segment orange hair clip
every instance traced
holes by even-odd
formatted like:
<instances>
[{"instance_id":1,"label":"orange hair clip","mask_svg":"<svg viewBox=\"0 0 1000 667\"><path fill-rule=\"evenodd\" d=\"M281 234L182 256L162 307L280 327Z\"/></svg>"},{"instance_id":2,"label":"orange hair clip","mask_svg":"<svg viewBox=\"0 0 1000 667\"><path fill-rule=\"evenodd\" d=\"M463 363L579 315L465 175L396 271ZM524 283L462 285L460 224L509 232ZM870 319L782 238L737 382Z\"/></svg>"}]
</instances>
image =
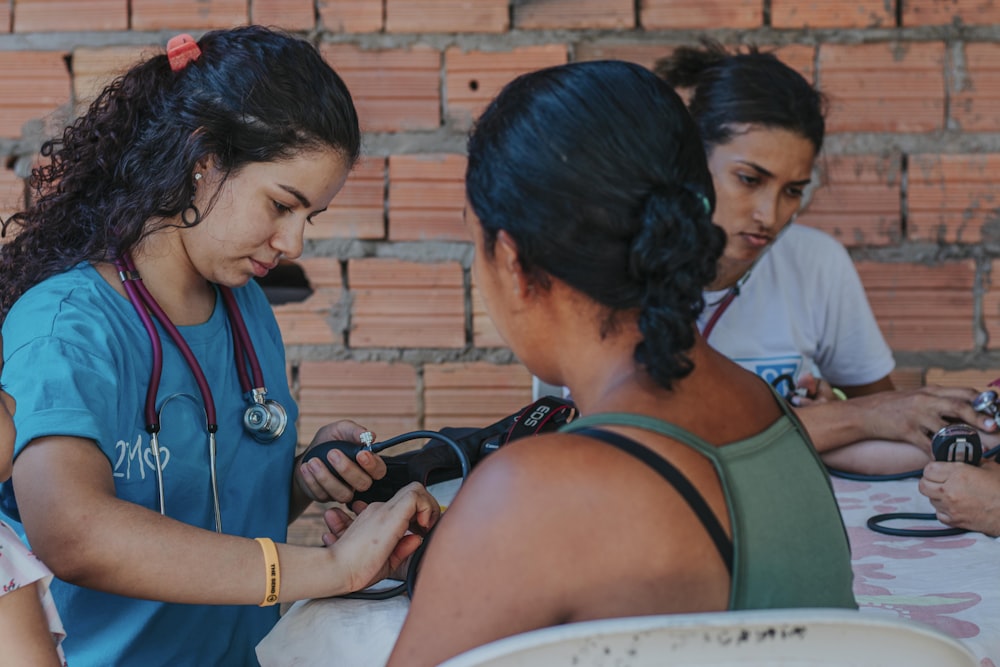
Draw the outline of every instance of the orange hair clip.
<instances>
[{"instance_id":1,"label":"orange hair clip","mask_svg":"<svg viewBox=\"0 0 1000 667\"><path fill-rule=\"evenodd\" d=\"M172 71L176 72L184 69L190 62L198 59L202 53L200 48L190 34L179 34L168 41L166 49L166 54L168 58Z\"/></svg>"}]
</instances>

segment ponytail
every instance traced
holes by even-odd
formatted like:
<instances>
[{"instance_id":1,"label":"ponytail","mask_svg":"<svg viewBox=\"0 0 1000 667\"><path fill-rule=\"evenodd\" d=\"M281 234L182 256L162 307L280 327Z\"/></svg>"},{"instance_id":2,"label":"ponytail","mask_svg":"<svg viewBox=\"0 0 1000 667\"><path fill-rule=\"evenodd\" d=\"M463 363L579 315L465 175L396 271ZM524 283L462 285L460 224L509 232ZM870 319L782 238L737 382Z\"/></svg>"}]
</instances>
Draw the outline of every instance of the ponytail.
<instances>
[{"instance_id":1,"label":"ponytail","mask_svg":"<svg viewBox=\"0 0 1000 667\"><path fill-rule=\"evenodd\" d=\"M694 321L703 309L703 288L715 278L717 259L725 246L726 238L724 231L711 223L711 207L708 196L697 189L679 185L663 185L653 188L646 200L641 214L641 225L632 243L629 260L630 270L636 283L645 286L640 300L638 324L643 339L636 347L635 358L660 385L670 389L674 380L685 377L694 368L687 352L694 344ZM691 252L696 247L700 252Z\"/></svg>"}]
</instances>

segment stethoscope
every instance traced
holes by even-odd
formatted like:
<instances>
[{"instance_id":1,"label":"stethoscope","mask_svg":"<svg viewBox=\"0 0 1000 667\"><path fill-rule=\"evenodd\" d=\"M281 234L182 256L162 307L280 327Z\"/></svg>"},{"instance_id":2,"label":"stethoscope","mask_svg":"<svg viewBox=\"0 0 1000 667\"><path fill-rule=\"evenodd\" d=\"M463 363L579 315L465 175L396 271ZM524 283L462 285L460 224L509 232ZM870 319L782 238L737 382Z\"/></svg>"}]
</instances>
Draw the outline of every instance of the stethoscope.
<instances>
[{"instance_id":1,"label":"stethoscope","mask_svg":"<svg viewBox=\"0 0 1000 667\"><path fill-rule=\"evenodd\" d=\"M156 400L163 368L162 342L150 314L156 318L178 348L195 378L202 398L209 443L210 473L216 532L222 532L216 464L218 421L213 397L206 378L190 347L145 286L129 253L124 253L114 262L129 300L138 314L148 335L152 347L153 363L145 399L144 416L155 466L159 512L165 516L165 505L162 464L159 445L160 415L163 409L177 394L166 397L157 412ZM256 440L262 443L270 443L282 435L288 425L287 411L276 401L267 398L262 371L244 320L231 290L224 285L217 285L225 307L232 332L235 360L240 386L244 396L250 403L243 416L244 429Z\"/></svg>"}]
</instances>

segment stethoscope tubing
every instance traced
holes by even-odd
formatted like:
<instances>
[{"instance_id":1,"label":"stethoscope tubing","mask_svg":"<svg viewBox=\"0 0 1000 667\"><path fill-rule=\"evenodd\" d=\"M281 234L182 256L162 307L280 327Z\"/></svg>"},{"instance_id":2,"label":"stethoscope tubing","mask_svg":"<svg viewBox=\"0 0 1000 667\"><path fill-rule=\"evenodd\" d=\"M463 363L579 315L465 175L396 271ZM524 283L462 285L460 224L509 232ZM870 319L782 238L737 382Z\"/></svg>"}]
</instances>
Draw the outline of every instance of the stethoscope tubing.
<instances>
[{"instance_id":1,"label":"stethoscope tubing","mask_svg":"<svg viewBox=\"0 0 1000 667\"><path fill-rule=\"evenodd\" d=\"M866 525L872 531L892 536L907 537L940 537L960 535L971 531L963 528L951 527L925 529L915 528L898 528L884 525L886 521L905 520L911 520L932 521L938 519L935 513L896 512L875 514L867 520ZM827 467L828 472L831 476L854 481L868 482L891 481L921 477L923 473L922 469L913 470L895 474L875 475L867 475L843 471ZM984 461L1000 454L1000 444L982 453L982 460Z\"/></svg>"},{"instance_id":2,"label":"stethoscope tubing","mask_svg":"<svg viewBox=\"0 0 1000 667\"><path fill-rule=\"evenodd\" d=\"M222 532L217 471L217 437L218 423L214 399L206 377L192 350L178 330L145 286L130 254L125 252L114 261L128 299L137 313L150 341L152 349L152 366L144 404L144 416L155 463L159 512L165 516L165 499L162 464L158 438L160 419L156 404L163 368L163 347L153 319L157 320L177 347L193 375L201 395L209 441L210 477L215 517L216 532ZM222 285L217 285L230 322L238 377L242 393L255 404L264 404L266 392L263 380L263 373L248 331L232 290ZM179 394L173 394L164 400L162 407ZM250 368L249 376L246 367L247 363Z\"/></svg>"},{"instance_id":3,"label":"stethoscope tubing","mask_svg":"<svg viewBox=\"0 0 1000 667\"><path fill-rule=\"evenodd\" d=\"M152 320L144 310L150 310L175 344L192 372L201 395L206 415L206 427L210 433L216 432L218 428L214 400L205 375L193 353L179 331L149 292L138 273L130 256L126 253L122 256L120 266L124 266L127 272L122 272L119 266L120 275L135 309L139 312L151 342L155 340L154 347L161 346L161 351L159 355L154 354L153 367L147 393L145 412L148 429L154 428L159 431L159 424L155 408L155 397L158 392L162 369L162 346ZM131 299L134 293L138 298L138 302ZM133 290L127 289L130 282Z\"/></svg>"},{"instance_id":4,"label":"stethoscope tubing","mask_svg":"<svg viewBox=\"0 0 1000 667\"><path fill-rule=\"evenodd\" d=\"M250 339L249 333L231 288L218 284L219 291L231 320L237 370L240 380L240 386L244 393L248 393L254 388L264 388L264 383L262 370ZM252 376L247 377L245 363L249 363Z\"/></svg>"},{"instance_id":5,"label":"stethoscope tubing","mask_svg":"<svg viewBox=\"0 0 1000 667\"><path fill-rule=\"evenodd\" d=\"M115 261L122 284L147 333L152 346L152 365L151 376L147 386L144 408L144 415L148 431L153 434L158 428L155 405L156 395L162 371L163 359L162 343L158 335L155 335L155 326L133 281L133 277L138 277L130 258Z\"/></svg>"}]
</instances>

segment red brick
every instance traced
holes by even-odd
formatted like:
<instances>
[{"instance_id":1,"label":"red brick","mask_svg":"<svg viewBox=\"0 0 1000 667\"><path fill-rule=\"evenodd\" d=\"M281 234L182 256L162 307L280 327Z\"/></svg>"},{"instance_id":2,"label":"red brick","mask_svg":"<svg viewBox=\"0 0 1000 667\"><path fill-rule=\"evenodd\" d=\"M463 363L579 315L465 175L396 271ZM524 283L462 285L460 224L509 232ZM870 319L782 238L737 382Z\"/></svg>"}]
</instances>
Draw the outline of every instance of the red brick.
<instances>
[{"instance_id":1,"label":"red brick","mask_svg":"<svg viewBox=\"0 0 1000 667\"><path fill-rule=\"evenodd\" d=\"M385 193L386 161L385 157L364 156L358 162L349 176L343 189L335 197L328 210L314 217L312 226L306 226L305 237L309 239L344 238L385 239L385 216L384 205Z\"/></svg>"},{"instance_id":2,"label":"red brick","mask_svg":"<svg viewBox=\"0 0 1000 667\"><path fill-rule=\"evenodd\" d=\"M446 116L458 126L469 126L504 85L521 74L567 62L567 46L560 44L517 48L506 52L464 52L458 47L450 47L445 54Z\"/></svg>"},{"instance_id":3,"label":"red brick","mask_svg":"<svg viewBox=\"0 0 1000 667\"><path fill-rule=\"evenodd\" d=\"M762 51L771 52L785 64L799 72L806 80L815 85L816 81L815 61L817 53L816 47L802 45L790 44L776 47L766 46L760 46Z\"/></svg>"},{"instance_id":4,"label":"red brick","mask_svg":"<svg viewBox=\"0 0 1000 667\"><path fill-rule=\"evenodd\" d=\"M381 31L383 27L383 0L319 0L317 6L321 24L326 30L334 33L373 32Z\"/></svg>"},{"instance_id":5,"label":"red brick","mask_svg":"<svg viewBox=\"0 0 1000 667\"><path fill-rule=\"evenodd\" d=\"M543 2L514 3L514 29L606 29L621 30L634 28L636 20L634 0L547 0Z\"/></svg>"},{"instance_id":6,"label":"red brick","mask_svg":"<svg viewBox=\"0 0 1000 667\"><path fill-rule=\"evenodd\" d=\"M318 257L301 259L296 262L303 270L314 293L302 302L277 305L273 308L285 345L344 345L342 331L346 326L346 317L340 304L343 295L340 262L334 258Z\"/></svg>"},{"instance_id":7,"label":"red brick","mask_svg":"<svg viewBox=\"0 0 1000 667\"><path fill-rule=\"evenodd\" d=\"M21 137L23 123L32 120L48 118L56 108L69 102L71 86L70 77L62 52L50 51L0 51L0 137Z\"/></svg>"},{"instance_id":8,"label":"red brick","mask_svg":"<svg viewBox=\"0 0 1000 667\"><path fill-rule=\"evenodd\" d=\"M14 0L14 32L90 31L115 30L128 30L128 0L88 0L84 2L77 0Z\"/></svg>"},{"instance_id":9,"label":"red brick","mask_svg":"<svg viewBox=\"0 0 1000 667\"><path fill-rule=\"evenodd\" d=\"M0 3L0 33L10 33L12 29L12 10L11 3L7 2Z\"/></svg>"},{"instance_id":10,"label":"red brick","mask_svg":"<svg viewBox=\"0 0 1000 667\"><path fill-rule=\"evenodd\" d=\"M938 368L928 369L926 376L926 384L953 387L969 387L982 390L988 389L990 383L1000 377L1000 368L974 369L950 370Z\"/></svg>"},{"instance_id":11,"label":"red brick","mask_svg":"<svg viewBox=\"0 0 1000 667\"><path fill-rule=\"evenodd\" d=\"M901 0L903 9L902 18L902 27L909 27L931 25L956 24L973 24L977 25L992 24L1000 22L1000 5L992 0L926 0Z\"/></svg>"},{"instance_id":12,"label":"red brick","mask_svg":"<svg viewBox=\"0 0 1000 667\"><path fill-rule=\"evenodd\" d=\"M424 393L425 429L439 429L445 426L487 426L531 403L532 393L532 382L530 373L521 364L497 365L482 362L472 363L452 363L424 366Z\"/></svg>"},{"instance_id":13,"label":"red brick","mask_svg":"<svg viewBox=\"0 0 1000 667\"><path fill-rule=\"evenodd\" d=\"M854 45L822 44L819 48L819 79L821 89L829 96L831 103L828 124L829 132L926 132L943 128L945 89L943 69L944 65L944 45L936 43L879 43Z\"/></svg>"},{"instance_id":14,"label":"red brick","mask_svg":"<svg viewBox=\"0 0 1000 667\"><path fill-rule=\"evenodd\" d=\"M901 390L915 389L925 385L924 374L924 369L920 368L904 367L896 367L890 374L890 378L893 383L895 388Z\"/></svg>"},{"instance_id":15,"label":"red brick","mask_svg":"<svg viewBox=\"0 0 1000 667\"><path fill-rule=\"evenodd\" d=\"M908 192L908 237L915 240L942 242L978 243L982 238L983 226L989 224L996 227L1000 210L1000 200L995 193L995 177L1000 164L1000 153L963 155L941 154L924 154L911 156L909 165Z\"/></svg>"},{"instance_id":16,"label":"red brick","mask_svg":"<svg viewBox=\"0 0 1000 667\"><path fill-rule=\"evenodd\" d=\"M505 32L509 27L509 13L508 0L385 0L386 31L391 32Z\"/></svg>"},{"instance_id":17,"label":"red brick","mask_svg":"<svg viewBox=\"0 0 1000 667\"><path fill-rule=\"evenodd\" d=\"M440 87L441 53L428 47L418 46L409 49L365 50L349 44L327 44L320 47L324 57L344 80L350 90L356 104L362 129L366 131L400 131L438 128L441 123L440 111L441 99Z\"/></svg>"},{"instance_id":18,"label":"red brick","mask_svg":"<svg viewBox=\"0 0 1000 667\"><path fill-rule=\"evenodd\" d=\"M250 5L250 19L253 24L279 27L289 30L308 30L314 28L316 24L316 19L312 0L251 0Z\"/></svg>"},{"instance_id":19,"label":"red brick","mask_svg":"<svg viewBox=\"0 0 1000 667\"><path fill-rule=\"evenodd\" d=\"M973 332L975 265L971 259L931 265L895 263L859 262L857 267L876 318L889 345L896 351L918 351L927 350L966 351L974 348Z\"/></svg>"},{"instance_id":20,"label":"red brick","mask_svg":"<svg viewBox=\"0 0 1000 667\"><path fill-rule=\"evenodd\" d=\"M990 274L982 297L983 321L988 337L987 349L993 350L1000 349L1000 288L994 286L995 283L1000 283L1000 260L993 260L990 264Z\"/></svg>"},{"instance_id":21,"label":"red brick","mask_svg":"<svg viewBox=\"0 0 1000 667\"><path fill-rule=\"evenodd\" d=\"M771 24L775 28L894 28L896 23L895 18L895 2L890 3L885 0L815 0L811 2L804 2L800 0L772 0L771 9Z\"/></svg>"},{"instance_id":22,"label":"red brick","mask_svg":"<svg viewBox=\"0 0 1000 667\"><path fill-rule=\"evenodd\" d=\"M655 29L715 28L754 28L763 26L763 0L640 0L640 25L647 30Z\"/></svg>"},{"instance_id":23,"label":"red brick","mask_svg":"<svg viewBox=\"0 0 1000 667\"><path fill-rule=\"evenodd\" d=\"M1000 51L1000 45L989 43L964 44L964 75L958 78L951 93L950 110L951 118L963 131L981 131L992 132L1000 130Z\"/></svg>"},{"instance_id":24,"label":"red brick","mask_svg":"<svg viewBox=\"0 0 1000 667\"><path fill-rule=\"evenodd\" d=\"M672 52L671 48L660 44L614 41L597 41L595 42L583 42L577 45L574 50L574 61L587 61L611 59L632 62L651 69L657 60L666 56Z\"/></svg>"},{"instance_id":25,"label":"red brick","mask_svg":"<svg viewBox=\"0 0 1000 667\"><path fill-rule=\"evenodd\" d=\"M448 240L467 241L470 237L463 221L463 211L465 204L464 176L466 161L465 155L449 154L392 155L389 159L389 194L388 199L389 239L395 241L434 240Z\"/></svg>"},{"instance_id":26,"label":"red brick","mask_svg":"<svg viewBox=\"0 0 1000 667\"><path fill-rule=\"evenodd\" d=\"M157 30L161 29L180 30L206 30L220 28L227 28L248 23L248 0L130 0L132 11L132 30Z\"/></svg>"},{"instance_id":27,"label":"red brick","mask_svg":"<svg viewBox=\"0 0 1000 667\"><path fill-rule=\"evenodd\" d=\"M149 45L145 46L119 46L96 48L83 47L75 49L72 54L73 92L76 108L82 113L98 94L117 77L123 74L134 64L143 58L164 52L162 46Z\"/></svg>"},{"instance_id":28,"label":"red brick","mask_svg":"<svg viewBox=\"0 0 1000 667\"><path fill-rule=\"evenodd\" d=\"M819 187L813 192L811 201L798 217L799 222L826 231L846 245L882 245L898 242L901 238L900 192L901 172L900 157L869 156L842 156L820 157L818 163L820 174Z\"/></svg>"},{"instance_id":29,"label":"red brick","mask_svg":"<svg viewBox=\"0 0 1000 667\"><path fill-rule=\"evenodd\" d=\"M340 419L350 419L372 430L380 440L418 429L417 373L413 366L403 363L340 361L302 361L298 370L300 422L300 441L309 442L321 426Z\"/></svg>"},{"instance_id":30,"label":"red brick","mask_svg":"<svg viewBox=\"0 0 1000 667\"><path fill-rule=\"evenodd\" d=\"M348 282L353 300L349 345L353 347L456 348L465 346L465 312L462 266L456 262L420 263L391 259L354 259L348 263Z\"/></svg>"}]
</instances>

